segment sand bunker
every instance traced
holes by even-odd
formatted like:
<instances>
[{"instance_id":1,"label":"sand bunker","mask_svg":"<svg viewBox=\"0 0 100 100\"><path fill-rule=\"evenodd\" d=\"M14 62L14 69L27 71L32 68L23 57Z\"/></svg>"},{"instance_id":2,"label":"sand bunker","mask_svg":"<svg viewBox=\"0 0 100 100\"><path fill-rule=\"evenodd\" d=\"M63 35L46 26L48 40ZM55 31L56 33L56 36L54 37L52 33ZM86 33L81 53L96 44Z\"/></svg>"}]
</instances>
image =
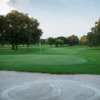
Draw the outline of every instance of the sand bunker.
<instances>
[{"instance_id":1,"label":"sand bunker","mask_svg":"<svg viewBox=\"0 0 100 100\"><path fill-rule=\"evenodd\" d=\"M46 74L28 73L15 72L7 71L0 71L0 100L100 100L100 75L54 75Z\"/></svg>"}]
</instances>

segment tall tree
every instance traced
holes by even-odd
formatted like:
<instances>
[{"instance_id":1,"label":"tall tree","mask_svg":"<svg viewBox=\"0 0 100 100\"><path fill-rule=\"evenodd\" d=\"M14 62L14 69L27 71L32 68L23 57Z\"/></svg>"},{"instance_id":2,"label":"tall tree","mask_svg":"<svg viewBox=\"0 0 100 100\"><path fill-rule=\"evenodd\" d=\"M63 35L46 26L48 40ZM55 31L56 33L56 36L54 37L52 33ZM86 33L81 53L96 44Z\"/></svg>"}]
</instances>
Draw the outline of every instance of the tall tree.
<instances>
[{"instance_id":1,"label":"tall tree","mask_svg":"<svg viewBox=\"0 0 100 100\"><path fill-rule=\"evenodd\" d=\"M85 35L81 37L80 40L80 44L83 45L87 45L88 43L87 36Z\"/></svg>"},{"instance_id":2,"label":"tall tree","mask_svg":"<svg viewBox=\"0 0 100 100\"><path fill-rule=\"evenodd\" d=\"M32 43L37 43L35 42L39 41L39 39L42 34L42 30L40 29L39 28L39 24L37 20L33 18L31 18L26 14L24 14L15 10L12 10L11 12L6 15L7 21L9 25L8 26L8 31L10 40L9 38L9 40L12 45L12 49L14 50L15 49L17 50L18 49L18 45L21 44L27 44L28 48L29 46L29 44Z\"/></svg>"},{"instance_id":3,"label":"tall tree","mask_svg":"<svg viewBox=\"0 0 100 100\"><path fill-rule=\"evenodd\" d=\"M63 41L62 45L64 45L68 44L68 39L67 38L63 36L60 36L56 38L59 39Z\"/></svg>"},{"instance_id":4,"label":"tall tree","mask_svg":"<svg viewBox=\"0 0 100 100\"><path fill-rule=\"evenodd\" d=\"M91 32L88 32L87 34L88 42L89 46L100 46L100 18L96 23L95 21L95 26L91 28Z\"/></svg>"},{"instance_id":5,"label":"tall tree","mask_svg":"<svg viewBox=\"0 0 100 100\"><path fill-rule=\"evenodd\" d=\"M93 32L89 32L87 33L88 45L90 46L94 46L95 42L94 33Z\"/></svg>"},{"instance_id":6,"label":"tall tree","mask_svg":"<svg viewBox=\"0 0 100 100\"><path fill-rule=\"evenodd\" d=\"M56 47L64 45L64 41L60 38L55 38L55 45Z\"/></svg>"},{"instance_id":7,"label":"tall tree","mask_svg":"<svg viewBox=\"0 0 100 100\"><path fill-rule=\"evenodd\" d=\"M68 37L68 44L71 46L79 44L79 38L77 37L78 36L72 35Z\"/></svg>"},{"instance_id":8,"label":"tall tree","mask_svg":"<svg viewBox=\"0 0 100 100\"><path fill-rule=\"evenodd\" d=\"M53 37L49 37L48 39L48 43L52 48L52 45L56 44L55 43L55 39Z\"/></svg>"},{"instance_id":9,"label":"tall tree","mask_svg":"<svg viewBox=\"0 0 100 100\"><path fill-rule=\"evenodd\" d=\"M6 35L5 32L6 34L7 22L5 16L1 15L0 16L0 43L3 47L6 42Z\"/></svg>"}]
</instances>

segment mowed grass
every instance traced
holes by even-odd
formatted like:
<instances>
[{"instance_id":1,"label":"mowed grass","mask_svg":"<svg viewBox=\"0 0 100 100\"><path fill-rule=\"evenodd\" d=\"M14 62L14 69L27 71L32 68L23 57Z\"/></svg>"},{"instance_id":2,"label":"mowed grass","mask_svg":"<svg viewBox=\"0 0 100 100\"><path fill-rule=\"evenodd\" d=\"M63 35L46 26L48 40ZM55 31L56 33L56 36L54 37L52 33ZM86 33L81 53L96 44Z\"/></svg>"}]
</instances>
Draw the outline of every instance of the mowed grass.
<instances>
[{"instance_id":1,"label":"mowed grass","mask_svg":"<svg viewBox=\"0 0 100 100\"><path fill-rule=\"evenodd\" d=\"M41 49L41 53L40 51L40 47L38 46L32 46L28 49L25 47L20 47L18 51L13 51L12 52L11 47L0 48L0 70L13 70L17 71L32 72L52 73L57 74L100 74L100 47L97 48L91 47L92 48L88 47L75 46L71 47L61 47L57 48L53 47L52 48L48 46L42 46Z\"/></svg>"}]
</instances>

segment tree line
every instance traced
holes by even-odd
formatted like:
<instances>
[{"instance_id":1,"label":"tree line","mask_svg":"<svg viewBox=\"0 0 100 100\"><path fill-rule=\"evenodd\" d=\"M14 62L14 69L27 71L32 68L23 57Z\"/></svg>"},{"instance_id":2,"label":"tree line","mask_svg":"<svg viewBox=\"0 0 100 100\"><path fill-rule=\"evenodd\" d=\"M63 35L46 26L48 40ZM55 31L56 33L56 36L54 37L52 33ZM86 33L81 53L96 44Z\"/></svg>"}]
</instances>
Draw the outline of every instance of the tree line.
<instances>
[{"instance_id":1,"label":"tree line","mask_svg":"<svg viewBox=\"0 0 100 100\"><path fill-rule=\"evenodd\" d=\"M40 40L41 44L49 44L52 48L52 46L59 47L60 45L60 47L68 45L70 46L79 45L79 41L80 41L78 37L79 36L73 35L72 35L68 37L60 36L56 38L50 37L46 39L42 39Z\"/></svg>"},{"instance_id":2,"label":"tree line","mask_svg":"<svg viewBox=\"0 0 100 100\"><path fill-rule=\"evenodd\" d=\"M16 50L18 49L18 45L21 44L26 44L28 48L29 46L29 44L34 44L38 42L42 34L42 30L39 28L39 24L38 20L33 18L34 17L29 17L28 14L26 14L19 12L15 10L13 10L10 12L4 16L5 15L0 15L0 43L3 47L6 44L11 44L12 46L12 50Z\"/></svg>"},{"instance_id":3,"label":"tree line","mask_svg":"<svg viewBox=\"0 0 100 100\"><path fill-rule=\"evenodd\" d=\"M100 18L96 23L95 21L95 26L91 28L91 32L88 32L87 35L82 36L80 39L76 35L72 35L68 37L60 36L56 38L50 37L46 39L40 39L40 36L41 38L43 31L42 33L42 29L39 28L39 24L38 20L32 17L29 17L28 14L25 14L17 11L17 10L13 10L7 14L4 16L5 15L0 15L0 45L2 45L2 47L6 44L11 44L12 46L12 50L16 50L18 49L18 45L27 45L28 48L30 44L35 44L41 42L41 44L49 44L51 46L55 45L55 47L68 45L71 46L77 45L94 46L100 46Z\"/></svg>"},{"instance_id":4,"label":"tree line","mask_svg":"<svg viewBox=\"0 0 100 100\"><path fill-rule=\"evenodd\" d=\"M100 18L96 23L95 21L95 26L91 28L91 32L88 32L87 35L82 36L80 40L80 41L82 45L86 45L91 47L96 46L94 47L98 46L96 47L100 46Z\"/></svg>"},{"instance_id":5,"label":"tree line","mask_svg":"<svg viewBox=\"0 0 100 100\"><path fill-rule=\"evenodd\" d=\"M79 40L78 36L74 35L72 35L68 37L66 37L60 36L56 38L50 37L46 39L41 39L41 43L44 44L49 44L51 46L55 45L56 47L61 46L65 46L66 45L70 46L79 45L83 45L92 47L95 46L100 46L100 18L96 23L95 21L95 26L91 28L91 32L88 32L87 35L83 35Z\"/></svg>"}]
</instances>

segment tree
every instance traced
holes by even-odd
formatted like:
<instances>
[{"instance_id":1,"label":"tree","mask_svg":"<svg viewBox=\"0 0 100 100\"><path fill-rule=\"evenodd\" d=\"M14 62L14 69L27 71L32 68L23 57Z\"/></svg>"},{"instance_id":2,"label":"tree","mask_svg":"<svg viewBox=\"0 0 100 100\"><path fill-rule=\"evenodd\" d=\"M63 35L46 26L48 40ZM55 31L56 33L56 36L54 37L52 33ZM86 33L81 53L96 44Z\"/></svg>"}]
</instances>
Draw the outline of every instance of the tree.
<instances>
[{"instance_id":1,"label":"tree","mask_svg":"<svg viewBox=\"0 0 100 100\"><path fill-rule=\"evenodd\" d=\"M5 16L1 15L0 16L0 43L2 46L3 47L6 41L6 35L5 32L6 34L7 22Z\"/></svg>"},{"instance_id":2,"label":"tree","mask_svg":"<svg viewBox=\"0 0 100 100\"><path fill-rule=\"evenodd\" d=\"M9 40L9 41L12 45L12 49L15 50L19 49L18 48L18 45L21 44L27 44L27 47L29 47L29 44L32 43L37 43L35 42L39 41L41 34L42 36L42 31L39 27L39 24L37 20L33 18L31 18L26 14L24 14L15 10L12 10L11 12L6 15L7 20L8 24L8 29L7 29Z\"/></svg>"},{"instance_id":3,"label":"tree","mask_svg":"<svg viewBox=\"0 0 100 100\"><path fill-rule=\"evenodd\" d=\"M73 35L72 35L68 37L68 44L71 46L80 44L79 43L79 38L77 36Z\"/></svg>"},{"instance_id":4,"label":"tree","mask_svg":"<svg viewBox=\"0 0 100 100\"><path fill-rule=\"evenodd\" d=\"M96 42L95 35L93 32L88 32L87 35L88 42L88 46L94 46Z\"/></svg>"},{"instance_id":5,"label":"tree","mask_svg":"<svg viewBox=\"0 0 100 100\"><path fill-rule=\"evenodd\" d=\"M81 37L80 40L80 44L83 45L87 45L88 43L87 36L85 35Z\"/></svg>"},{"instance_id":6,"label":"tree","mask_svg":"<svg viewBox=\"0 0 100 100\"><path fill-rule=\"evenodd\" d=\"M29 23L27 24L26 33L26 38L27 42L26 40L27 47L29 47L29 44L33 44L37 43L40 39L41 34L42 36L42 31L39 27L39 23L36 19L32 18L31 18Z\"/></svg>"},{"instance_id":7,"label":"tree","mask_svg":"<svg viewBox=\"0 0 100 100\"><path fill-rule=\"evenodd\" d=\"M60 44L64 45L68 44L68 39L67 38L63 36L60 36L56 38L61 40L60 41L62 40L62 43Z\"/></svg>"},{"instance_id":8,"label":"tree","mask_svg":"<svg viewBox=\"0 0 100 100\"><path fill-rule=\"evenodd\" d=\"M56 44L55 43L55 39L51 37L48 38L48 43L52 48L52 45Z\"/></svg>"},{"instance_id":9,"label":"tree","mask_svg":"<svg viewBox=\"0 0 100 100\"><path fill-rule=\"evenodd\" d=\"M99 18L98 22L95 23L94 31L96 43L96 46L100 46L100 20Z\"/></svg>"},{"instance_id":10,"label":"tree","mask_svg":"<svg viewBox=\"0 0 100 100\"><path fill-rule=\"evenodd\" d=\"M39 41L41 44L42 45L48 44L48 40L46 39L40 39L40 41Z\"/></svg>"},{"instance_id":11,"label":"tree","mask_svg":"<svg viewBox=\"0 0 100 100\"><path fill-rule=\"evenodd\" d=\"M57 37L59 38L55 38L55 43L54 43L57 48L60 44L61 47L64 43L64 42L61 38Z\"/></svg>"},{"instance_id":12,"label":"tree","mask_svg":"<svg viewBox=\"0 0 100 100\"><path fill-rule=\"evenodd\" d=\"M89 32L87 33L88 45L91 46L100 46L100 20L99 18L98 22L95 22L95 26L91 28L91 32Z\"/></svg>"}]
</instances>

